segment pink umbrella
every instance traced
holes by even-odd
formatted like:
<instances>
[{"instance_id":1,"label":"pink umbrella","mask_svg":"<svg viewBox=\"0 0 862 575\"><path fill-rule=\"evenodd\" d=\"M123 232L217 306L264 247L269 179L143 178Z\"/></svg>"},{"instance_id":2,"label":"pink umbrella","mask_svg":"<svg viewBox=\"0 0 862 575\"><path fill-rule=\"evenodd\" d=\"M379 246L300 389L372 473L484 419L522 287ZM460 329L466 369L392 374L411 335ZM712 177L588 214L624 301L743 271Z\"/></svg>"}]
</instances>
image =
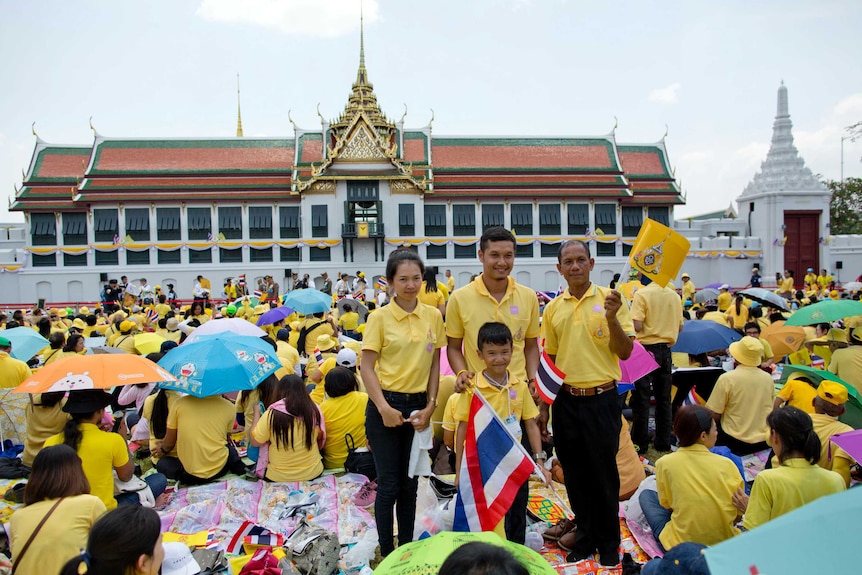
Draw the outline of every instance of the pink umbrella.
<instances>
[{"instance_id":1,"label":"pink umbrella","mask_svg":"<svg viewBox=\"0 0 862 575\"><path fill-rule=\"evenodd\" d=\"M619 361L622 374L621 376L619 389L620 393L633 388L634 382L650 373L659 367L653 356L638 342L634 342L634 345L631 356L626 360Z\"/></svg>"}]
</instances>

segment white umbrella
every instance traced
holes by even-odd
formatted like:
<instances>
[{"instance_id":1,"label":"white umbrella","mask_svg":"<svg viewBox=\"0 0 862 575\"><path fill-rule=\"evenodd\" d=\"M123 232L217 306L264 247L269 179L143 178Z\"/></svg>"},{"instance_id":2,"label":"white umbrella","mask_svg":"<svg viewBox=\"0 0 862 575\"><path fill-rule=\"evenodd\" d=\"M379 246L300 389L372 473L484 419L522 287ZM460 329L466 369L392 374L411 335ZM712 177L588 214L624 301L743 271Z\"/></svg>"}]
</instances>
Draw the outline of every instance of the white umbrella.
<instances>
[{"instance_id":1,"label":"white umbrella","mask_svg":"<svg viewBox=\"0 0 862 575\"><path fill-rule=\"evenodd\" d=\"M225 318L210 320L194 330L183 343L190 343L196 341L202 337L215 334L227 332L232 332L239 335L245 335L259 337L266 335L266 332L244 319L238 318Z\"/></svg>"}]
</instances>

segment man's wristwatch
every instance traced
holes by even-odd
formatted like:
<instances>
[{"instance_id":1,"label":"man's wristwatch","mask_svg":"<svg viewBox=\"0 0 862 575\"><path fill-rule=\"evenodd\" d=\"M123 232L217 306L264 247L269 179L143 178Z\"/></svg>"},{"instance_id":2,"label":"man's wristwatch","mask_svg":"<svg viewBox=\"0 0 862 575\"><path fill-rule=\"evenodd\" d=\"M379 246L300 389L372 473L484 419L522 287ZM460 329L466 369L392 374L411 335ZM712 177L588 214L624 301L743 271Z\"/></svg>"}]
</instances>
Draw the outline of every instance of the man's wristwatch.
<instances>
[{"instance_id":1,"label":"man's wristwatch","mask_svg":"<svg viewBox=\"0 0 862 575\"><path fill-rule=\"evenodd\" d=\"M533 456L534 461L546 461L547 459L547 455L545 451L540 451L542 452L534 453Z\"/></svg>"}]
</instances>

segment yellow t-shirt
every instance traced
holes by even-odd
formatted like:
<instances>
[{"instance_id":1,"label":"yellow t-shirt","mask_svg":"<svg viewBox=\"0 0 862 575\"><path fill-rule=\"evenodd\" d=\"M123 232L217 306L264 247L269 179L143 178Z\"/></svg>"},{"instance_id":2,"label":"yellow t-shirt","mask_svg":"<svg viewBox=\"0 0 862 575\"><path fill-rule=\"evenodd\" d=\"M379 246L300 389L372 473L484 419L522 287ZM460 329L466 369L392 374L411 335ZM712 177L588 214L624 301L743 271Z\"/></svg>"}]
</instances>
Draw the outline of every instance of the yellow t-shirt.
<instances>
[{"instance_id":1,"label":"yellow t-shirt","mask_svg":"<svg viewBox=\"0 0 862 575\"><path fill-rule=\"evenodd\" d=\"M498 389L489 382L484 374L480 372L476 375L475 386L458 395L455 411L455 422L468 422L473 394L478 390L482 396L500 417L504 421L512 415L518 421L533 419L539 416L539 411L531 397L526 382L517 379L513 374L509 373L509 380L506 386Z\"/></svg>"},{"instance_id":2,"label":"yellow t-shirt","mask_svg":"<svg viewBox=\"0 0 862 575\"><path fill-rule=\"evenodd\" d=\"M792 294L794 290L794 279L791 277L787 277L780 280L778 290L779 294Z\"/></svg>"},{"instance_id":3,"label":"yellow t-shirt","mask_svg":"<svg viewBox=\"0 0 862 575\"><path fill-rule=\"evenodd\" d=\"M817 282L820 286L822 291L823 290L829 291L827 290L833 281L833 276L828 274L825 276L817 275Z\"/></svg>"},{"instance_id":4,"label":"yellow t-shirt","mask_svg":"<svg viewBox=\"0 0 862 575\"><path fill-rule=\"evenodd\" d=\"M116 334L109 345L130 354L139 354L135 348L134 339L134 335L128 334Z\"/></svg>"},{"instance_id":5,"label":"yellow t-shirt","mask_svg":"<svg viewBox=\"0 0 862 575\"><path fill-rule=\"evenodd\" d=\"M454 276L449 276L447 279L447 288L451 297L452 292L455 290L455 280Z\"/></svg>"},{"instance_id":6,"label":"yellow t-shirt","mask_svg":"<svg viewBox=\"0 0 862 575\"><path fill-rule=\"evenodd\" d=\"M722 291L717 297L717 302L719 311L724 312L730 308L732 300L732 295L728 292Z\"/></svg>"},{"instance_id":7,"label":"yellow t-shirt","mask_svg":"<svg viewBox=\"0 0 862 575\"><path fill-rule=\"evenodd\" d=\"M748 307L744 305L740 305L740 311L737 315L736 309L736 305L732 303L728 309L725 317L732 320L732 327L739 329L743 329L748 320L750 312Z\"/></svg>"},{"instance_id":8,"label":"yellow t-shirt","mask_svg":"<svg viewBox=\"0 0 862 575\"><path fill-rule=\"evenodd\" d=\"M635 294L631 308L631 319L643 322L643 329L637 333L637 340L645 345L663 343L671 345L675 344L683 321L682 310L682 303L678 295L670 289L660 287L656 282L640 288Z\"/></svg>"},{"instance_id":9,"label":"yellow t-shirt","mask_svg":"<svg viewBox=\"0 0 862 575\"><path fill-rule=\"evenodd\" d=\"M418 299L423 303L432 307L437 308L445 303L446 299L442 291L432 291L430 292L426 291L426 282L423 282L421 287L417 295Z\"/></svg>"},{"instance_id":10,"label":"yellow t-shirt","mask_svg":"<svg viewBox=\"0 0 862 575\"><path fill-rule=\"evenodd\" d=\"M688 300L694 303L694 298L696 290L695 284L690 280L683 282L681 289L682 293L682 300L684 301Z\"/></svg>"},{"instance_id":11,"label":"yellow t-shirt","mask_svg":"<svg viewBox=\"0 0 862 575\"><path fill-rule=\"evenodd\" d=\"M322 452L324 469L342 468L348 454L345 438L348 433L352 436L355 447L364 447L367 442L365 432L365 412L368 401L367 394L360 392L351 392L337 398L328 398L319 405L326 425L327 435Z\"/></svg>"},{"instance_id":12,"label":"yellow t-shirt","mask_svg":"<svg viewBox=\"0 0 862 575\"><path fill-rule=\"evenodd\" d=\"M106 507L98 497L88 494L66 497L57 507L38 532L17 568L17 572L33 574L39 573L50 574L58 573L67 562L80 554L82 549L86 548L90 529L99 517L106 512ZM16 558L41 521L56 503L58 499L48 499L20 508L9 518L12 556Z\"/></svg>"},{"instance_id":13,"label":"yellow t-shirt","mask_svg":"<svg viewBox=\"0 0 862 575\"><path fill-rule=\"evenodd\" d=\"M550 355L556 355L556 366L566 374L565 383L571 386L589 388L622 378L619 359L609 348L610 332L604 309L604 301L611 289L591 284L582 299L578 299L570 294L568 290L547 304L544 311L543 324L545 331L545 350ZM634 336L635 332L627 305L622 305L616 315L625 335Z\"/></svg>"},{"instance_id":14,"label":"yellow t-shirt","mask_svg":"<svg viewBox=\"0 0 862 575\"><path fill-rule=\"evenodd\" d=\"M621 416L622 423L619 442L619 446L616 457L616 461L620 480L620 498L622 501L623 495L629 497L635 491L646 476L645 470L632 441L628 423L624 416Z\"/></svg>"},{"instance_id":15,"label":"yellow t-shirt","mask_svg":"<svg viewBox=\"0 0 862 575\"><path fill-rule=\"evenodd\" d=\"M821 467L828 470L834 470L840 473L847 473L847 477L844 477L846 484L849 477L849 468L855 460L843 449L831 443L831 437L836 434L852 431L852 427L826 414L819 414L815 413L811 415L814 430L821 441L821 456L817 463Z\"/></svg>"},{"instance_id":16,"label":"yellow t-shirt","mask_svg":"<svg viewBox=\"0 0 862 575\"><path fill-rule=\"evenodd\" d=\"M671 518L659 536L662 545L668 549L682 542L691 542L707 545L713 545L737 535L740 531L733 525L738 513L732 502L732 495L744 485L743 478L733 462L728 458L712 453L702 444L694 444L660 458L656 464L656 479L660 503L664 507L672 510Z\"/></svg>"},{"instance_id":17,"label":"yellow t-shirt","mask_svg":"<svg viewBox=\"0 0 862 575\"><path fill-rule=\"evenodd\" d=\"M26 407L26 433L24 441L24 450L22 454L22 461L26 467L31 467L36 454L41 450L46 440L62 431L65 424L69 419L69 415L61 410L66 401L65 399L50 407L41 407L41 394L32 396L32 403Z\"/></svg>"},{"instance_id":18,"label":"yellow t-shirt","mask_svg":"<svg viewBox=\"0 0 862 575\"><path fill-rule=\"evenodd\" d=\"M324 352L322 356L325 360L318 366L312 355L307 365L307 369L308 383L314 383L309 377L319 370L322 376L320 381L316 383L315 388L309 393L315 404L319 405L323 402L325 395L325 378L329 371L336 367L336 362L337 354Z\"/></svg>"},{"instance_id":19,"label":"yellow t-shirt","mask_svg":"<svg viewBox=\"0 0 862 575\"><path fill-rule=\"evenodd\" d=\"M185 471L193 476L204 479L214 476L224 468L228 458L227 435L231 432L235 417L235 409L232 403L218 396L200 398L188 395L180 398L169 411L167 427L177 430L176 450Z\"/></svg>"},{"instance_id":20,"label":"yellow t-shirt","mask_svg":"<svg viewBox=\"0 0 862 575\"><path fill-rule=\"evenodd\" d=\"M155 463L160 457L155 454L161 454L160 450L163 440L156 438L153 424L151 420L156 397L159 392L148 396L145 400L141 412L141 417L147 419L149 434L149 447L152 459ZM168 414L173 409L180 396L178 392L170 390L166 390L168 406ZM178 458L176 445L166 456Z\"/></svg>"},{"instance_id":21,"label":"yellow t-shirt","mask_svg":"<svg viewBox=\"0 0 862 575\"><path fill-rule=\"evenodd\" d=\"M496 321L506 324L513 333L513 347L512 360L507 370L521 380L527 381L526 360L524 352L526 339L537 339L540 333L538 301L534 290L516 283L513 277L509 277L507 290L500 303L489 293L480 275L471 283L457 290L449 299L446 316L446 336L463 340L463 349L468 369L478 374L485 368L484 362L478 358L477 349L478 330L487 322Z\"/></svg>"},{"instance_id":22,"label":"yellow t-shirt","mask_svg":"<svg viewBox=\"0 0 862 575\"><path fill-rule=\"evenodd\" d=\"M813 273L806 273L803 280L805 286L817 286L817 280L818 276Z\"/></svg>"},{"instance_id":23,"label":"yellow t-shirt","mask_svg":"<svg viewBox=\"0 0 862 575\"><path fill-rule=\"evenodd\" d=\"M89 423L81 423L78 427L83 436L77 451L83 463L83 469L91 488L91 494L96 496L103 502L106 509L110 510L116 508L117 502L114 496L114 490L113 469L121 467L127 464L129 460L129 452L125 440L118 434L100 430L96 425ZM45 447L62 444L64 437L62 433L58 433L45 441Z\"/></svg>"},{"instance_id":24,"label":"yellow t-shirt","mask_svg":"<svg viewBox=\"0 0 862 575\"><path fill-rule=\"evenodd\" d=\"M0 352L0 388L14 388L31 376L32 372L25 362L19 360L12 357L6 352Z\"/></svg>"},{"instance_id":25,"label":"yellow t-shirt","mask_svg":"<svg viewBox=\"0 0 862 575\"><path fill-rule=\"evenodd\" d=\"M284 341L277 341L276 344L277 347L276 354L281 361L283 367L289 372L293 373L295 366L300 365L300 359L299 354L295 347Z\"/></svg>"},{"instance_id":26,"label":"yellow t-shirt","mask_svg":"<svg viewBox=\"0 0 862 575\"><path fill-rule=\"evenodd\" d=\"M317 477L323 472L323 465L318 445L318 437L321 432L319 428L314 428L312 436L312 444L309 450L305 445L305 425L299 420L294 418L291 438L293 446L278 444L272 431L272 420L273 410L268 410L261 415L257 424L252 431L252 437L259 443L270 442L269 449L269 460L266 472L266 478L275 482L283 482L306 481Z\"/></svg>"},{"instance_id":27,"label":"yellow t-shirt","mask_svg":"<svg viewBox=\"0 0 862 575\"><path fill-rule=\"evenodd\" d=\"M794 378L797 376L790 376L782 389L778 391L776 397L782 399L790 406L795 407L810 414L815 414L813 400L817 394L817 390L805 381Z\"/></svg>"},{"instance_id":28,"label":"yellow t-shirt","mask_svg":"<svg viewBox=\"0 0 862 575\"><path fill-rule=\"evenodd\" d=\"M298 350L304 352L309 358L313 358L317 343L317 338L321 335L333 335L333 330L332 325L324 318L319 318L311 316L306 318L305 322L302 324L302 328L309 327L320 324L306 334L304 350Z\"/></svg>"},{"instance_id":29,"label":"yellow t-shirt","mask_svg":"<svg viewBox=\"0 0 862 575\"><path fill-rule=\"evenodd\" d=\"M349 331L355 331L359 324L359 316L357 312L352 311L343 314L339 317L338 324L342 330Z\"/></svg>"},{"instance_id":30,"label":"yellow t-shirt","mask_svg":"<svg viewBox=\"0 0 862 575\"><path fill-rule=\"evenodd\" d=\"M743 522L744 527L750 530L815 500L823 496L844 491L845 486L843 478L837 473L824 469L801 458L787 459L780 467L763 470L755 480L752 488L748 505Z\"/></svg>"},{"instance_id":31,"label":"yellow t-shirt","mask_svg":"<svg viewBox=\"0 0 862 575\"><path fill-rule=\"evenodd\" d=\"M774 353L769 343L766 339L762 338L758 338L758 340L761 344L763 348L763 354L761 359L761 363L765 362L765 361L773 359Z\"/></svg>"},{"instance_id":32,"label":"yellow t-shirt","mask_svg":"<svg viewBox=\"0 0 862 575\"><path fill-rule=\"evenodd\" d=\"M706 407L721 415L721 426L726 433L736 439L749 444L765 441L767 429L766 418L772 410L774 398L774 386L771 376L758 368L739 365L733 371L724 373L719 377L707 402Z\"/></svg>"},{"instance_id":33,"label":"yellow t-shirt","mask_svg":"<svg viewBox=\"0 0 862 575\"><path fill-rule=\"evenodd\" d=\"M437 309L425 305L417 301L413 311L407 312L398 305L397 298L388 305L369 317L361 349L378 352L378 360L375 368L382 390L405 393L419 393L427 390L428 383L433 357L446 342L442 316Z\"/></svg>"},{"instance_id":34,"label":"yellow t-shirt","mask_svg":"<svg viewBox=\"0 0 862 575\"><path fill-rule=\"evenodd\" d=\"M156 304L153 309L158 313L160 319L164 318L167 314L172 309L170 305L166 304Z\"/></svg>"},{"instance_id":35,"label":"yellow t-shirt","mask_svg":"<svg viewBox=\"0 0 862 575\"><path fill-rule=\"evenodd\" d=\"M853 345L849 347L835 350L832 355L829 365L829 371L838 376L855 387L858 392L862 395L862 346L858 345Z\"/></svg>"}]
</instances>

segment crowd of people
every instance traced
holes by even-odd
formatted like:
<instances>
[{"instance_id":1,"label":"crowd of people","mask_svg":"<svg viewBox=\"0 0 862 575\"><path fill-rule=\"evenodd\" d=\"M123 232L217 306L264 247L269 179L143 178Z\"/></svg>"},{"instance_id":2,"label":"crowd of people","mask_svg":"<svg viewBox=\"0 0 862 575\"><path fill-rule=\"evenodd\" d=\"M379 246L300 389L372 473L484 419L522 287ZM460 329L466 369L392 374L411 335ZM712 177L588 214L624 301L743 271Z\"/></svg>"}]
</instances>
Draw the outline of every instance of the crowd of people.
<instances>
[{"instance_id":1,"label":"crowd of people","mask_svg":"<svg viewBox=\"0 0 862 575\"><path fill-rule=\"evenodd\" d=\"M381 557L412 540L419 474L414 439L442 416L444 449L450 451L457 482L473 394L480 393L546 474L565 484L574 517L549 528L544 535L567 551L570 563L593 556L605 567L620 564L619 501L630 498L645 475L639 458L651 444L661 455L655 468L657 491L642 491L638 501L661 548L690 543L710 546L850 484L855 461L828 438L850 428L838 421L849 398L840 383L789 382L776 397L771 370L777 359L759 336L762 329L787 315L752 303L723 285L717 298L695 304L696 287L686 272L680 289L658 286L639 273L609 288L591 280L594 263L587 243L572 240L560 244L557 267L566 288L547 304L512 277L517 242L511 232L499 227L486 230L478 245L479 275L458 290L448 269L445 283L410 249L390 253L382 283L369 287L361 270L313 285L308 275L291 277L291 289L319 289L332 296L332 309L304 316L294 313L262 327L281 367L252 391L200 398L148 385L34 395L27 411L27 433L22 460L32 471L23 508L12 515L12 558L32 567L50 545L53 564L39 572L110 572L102 565L122 561L134 573L157 573L161 555L158 529L149 525L170 480L189 485L211 482L232 473L272 482L306 481L343 468L353 447L370 450L376 479L365 485L354 501L374 509ZM10 358L11 342L0 333L0 372L6 388L16 386L41 368L69 356L87 354L87 338L103 337L103 345L158 362L205 323L238 317L256 324L262 315L283 303L279 284L267 275L254 295L246 295L244 282L226 282L221 300L211 298L209 281L198 277L190 304L181 305L171 284L151 287L148 281L109 280L99 310L34 309L0 320L0 328L32 326L49 344L27 362ZM815 357L827 355L824 367L862 391L862 315L815 327L809 346ZM724 363L726 367L704 405L675 406L671 397L673 368ZM716 321L745 335L728 347L695 357L670 351L687 322ZM660 367L635 383L629 398L619 394L620 361L629 357L637 340ZM510 541L525 543L528 482L524 482L496 532ZM542 349L563 375L564 384L551 406L539 398L536 381ZM732 458L771 449L769 467L748 487ZM802 308L834 286L817 276L803 289L781 297ZM148 459L155 471L144 476L145 489L116 493L115 483L135 482L135 460ZM138 535L121 556L102 539L120 540L134 527ZM247 453L244 461L230 437L243 428ZM153 333L161 337L157 352L143 353L142 342ZM58 535L62 522L48 520L57 508L75 523ZM443 374L442 349L451 375ZM761 285L756 267L750 285ZM648 421L654 413L655 431L651 437ZM623 412L631 408L631 430Z\"/></svg>"}]
</instances>

